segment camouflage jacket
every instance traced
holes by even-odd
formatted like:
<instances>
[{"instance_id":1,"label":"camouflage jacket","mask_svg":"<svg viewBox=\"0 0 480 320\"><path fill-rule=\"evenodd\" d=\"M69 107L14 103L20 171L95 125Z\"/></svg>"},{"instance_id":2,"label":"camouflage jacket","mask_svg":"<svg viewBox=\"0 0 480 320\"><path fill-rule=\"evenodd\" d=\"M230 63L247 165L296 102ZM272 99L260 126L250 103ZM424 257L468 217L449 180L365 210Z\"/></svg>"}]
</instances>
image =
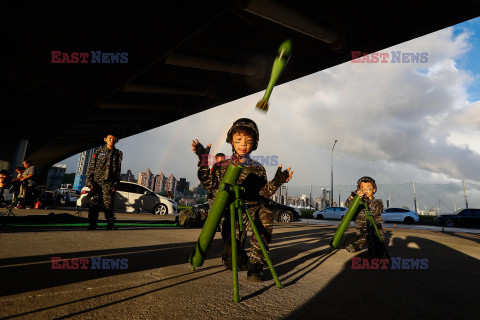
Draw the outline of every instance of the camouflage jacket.
<instances>
[{"instance_id":1,"label":"camouflage jacket","mask_svg":"<svg viewBox=\"0 0 480 320\"><path fill-rule=\"evenodd\" d=\"M99 148L95 153L92 158L88 169L86 181L86 185L89 186L93 185L94 181L100 184L108 183L112 183L115 189L120 180L121 168L121 164L123 156L123 152L115 148L109 149L106 145Z\"/></svg>"},{"instance_id":2,"label":"camouflage jacket","mask_svg":"<svg viewBox=\"0 0 480 320\"><path fill-rule=\"evenodd\" d=\"M216 196L220 184L230 163L242 165L243 168L239 178L236 184L245 188L245 192L243 196L245 202L249 207L260 203L261 196L269 198L274 194L281 184L276 183L273 181L268 182L265 168L258 162L253 160L249 157L246 162L240 163L239 158L232 156L231 158L216 164L212 171L208 166L202 165L199 161L198 168L198 178L204 185L206 189L212 192L214 197Z\"/></svg>"},{"instance_id":3,"label":"camouflage jacket","mask_svg":"<svg viewBox=\"0 0 480 320\"><path fill-rule=\"evenodd\" d=\"M381 199L376 199L372 197L368 204L368 207L373 217L375 222L377 225L385 221L381 215L383 211L383 203ZM363 204L361 209L356 217L355 221L355 225L360 228L366 228L366 211ZM346 201L344 206L349 207L354 198L349 198Z\"/></svg>"}]
</instances>

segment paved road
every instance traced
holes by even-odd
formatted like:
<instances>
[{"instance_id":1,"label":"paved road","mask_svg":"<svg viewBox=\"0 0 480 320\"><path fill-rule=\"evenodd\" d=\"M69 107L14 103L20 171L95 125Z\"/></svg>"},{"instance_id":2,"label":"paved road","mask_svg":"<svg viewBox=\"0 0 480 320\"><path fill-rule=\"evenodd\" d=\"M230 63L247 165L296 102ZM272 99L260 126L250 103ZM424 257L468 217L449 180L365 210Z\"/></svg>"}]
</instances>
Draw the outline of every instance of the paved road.
<instances>
[{"instance_id":1,"label":"paved road","mask_svg":"<svg viewBox=\"0 0 480 320\"><path fill-rule=\"evenodd\" d=\"M192 273L187 260L201 230L166 227L123 228L113 231L102 230L88 231L83 228L40 227L36 228L0 227L1 246L0 255L0 318L15 319L297 319L415 319L480 318L478 300L480 284L480 234L387 228L390 256L406 259L428 259L428 269L400 270L360 270L352 268L352 257L364 257L365 253L351 254L343 250L329 251L328 244L336 228L328 225L299 223L289 224L276 223L271 247L271 257L284 288L277 289L270 275L265 283L249 283L244 272L239 274L241 303L232 303L232 287L231 272L224 270L220 263L221 239L216 235L203 267ZM123 270L84 270L52 269L51 257L67 259L89 259L96 257L115 259L128 259L128 268ZM118 214L119 221L172 221L173 217L127 214ZM25 209L19 216L35 216L38 220L49 212L36 211L28 214Z\"/></svg>"},{"instance_id":2,"label":"paved road","mask_svg":"<svg viewBox=\"0 0 480 320\"><path fill-rule=\"evenodd\" d=\"M438 226L422 225L418 225L416 224L410 225L402 223L384 223L381 225L385 228L402 229L425 230L435 231L450 232L457 232L476 233L476 234L480 233L480 229L474 228L454 228ZM303 223L315 225L323 225L338 226L341 220L328 220L324 219L320 220L314 219L303 219L298 223ZM349 226L354 227L354 222L350 222Z\"/></svg>"}]
</instances>

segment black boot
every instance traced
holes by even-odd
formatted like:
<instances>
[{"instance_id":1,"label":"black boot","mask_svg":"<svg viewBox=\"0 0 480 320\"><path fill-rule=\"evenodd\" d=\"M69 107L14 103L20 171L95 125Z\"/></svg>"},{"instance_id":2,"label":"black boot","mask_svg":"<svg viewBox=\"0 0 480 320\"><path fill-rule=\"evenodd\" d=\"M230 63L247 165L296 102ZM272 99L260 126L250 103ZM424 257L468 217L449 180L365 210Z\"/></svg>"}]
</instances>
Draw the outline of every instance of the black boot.
<instances>
[{"instance_id":1,"label":"black boot","mask_svg":"<svg viewBox=\"0 0 480 320\"><path fill-rule=\"evenodd\" d=\"M253 282L260 282L264 281L264 275L263 268L263 264L258 263L254 263L249 265L247 273L247 280Z\"/></svg>"},{"instance_id":2,"label":"black boot","mask_svg":"<svg viewBox=\"0 0 480 320\"><path fill-rule=\"evenodd\" d=\"M110 230L115 230L119 229L115 226L113 221L109 221L108 223L107 221L107 228L105 229Z\"/></svg>"}]
</instances>

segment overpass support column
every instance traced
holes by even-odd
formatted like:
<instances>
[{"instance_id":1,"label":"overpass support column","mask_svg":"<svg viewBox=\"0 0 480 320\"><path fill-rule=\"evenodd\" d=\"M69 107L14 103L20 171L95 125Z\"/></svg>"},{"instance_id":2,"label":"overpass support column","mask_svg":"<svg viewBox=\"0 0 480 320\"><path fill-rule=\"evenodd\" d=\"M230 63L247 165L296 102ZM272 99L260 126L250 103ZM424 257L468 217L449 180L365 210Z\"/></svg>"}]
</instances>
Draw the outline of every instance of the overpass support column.
<instances>
[{"instance_id":1,"label":"overpass support column","mask_svg":"<svg viewBox=\"0 0 480 320\"><path fill-rule=\"evenodd\" d=\"M0 169L5 169L11 171L9 172L13 172L15 171L15 167L22 165L25 155L28 143L28 140L21 139L23 140L18 140L15 144L15 149L13 153L13 156L10 162L4 160L0 161Z\"/></svg>"}]
</instances>

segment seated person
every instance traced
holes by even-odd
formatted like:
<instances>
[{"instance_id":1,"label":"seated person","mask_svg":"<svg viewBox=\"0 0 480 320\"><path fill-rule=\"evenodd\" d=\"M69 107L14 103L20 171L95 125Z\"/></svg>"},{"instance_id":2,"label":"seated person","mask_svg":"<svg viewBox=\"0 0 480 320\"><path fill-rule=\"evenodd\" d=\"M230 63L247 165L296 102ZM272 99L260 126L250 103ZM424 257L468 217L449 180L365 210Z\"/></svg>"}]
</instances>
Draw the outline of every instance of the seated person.
<instances>
[{"instance_id":1,"label":"seated person","mask_svg":"<svg viewBox=\"0 0 480 320\"><path fill-rule=\"evenodd\" d=\"M16 179L12 180L12 184L11 186L10 193L12 193L12 205L14 205L18 202L19 198L24 198L22 186L22 184L20 180L23 176L24 170L26 169L22 166L15 168L17 175Z\"/></svg>"}]
</instances>

